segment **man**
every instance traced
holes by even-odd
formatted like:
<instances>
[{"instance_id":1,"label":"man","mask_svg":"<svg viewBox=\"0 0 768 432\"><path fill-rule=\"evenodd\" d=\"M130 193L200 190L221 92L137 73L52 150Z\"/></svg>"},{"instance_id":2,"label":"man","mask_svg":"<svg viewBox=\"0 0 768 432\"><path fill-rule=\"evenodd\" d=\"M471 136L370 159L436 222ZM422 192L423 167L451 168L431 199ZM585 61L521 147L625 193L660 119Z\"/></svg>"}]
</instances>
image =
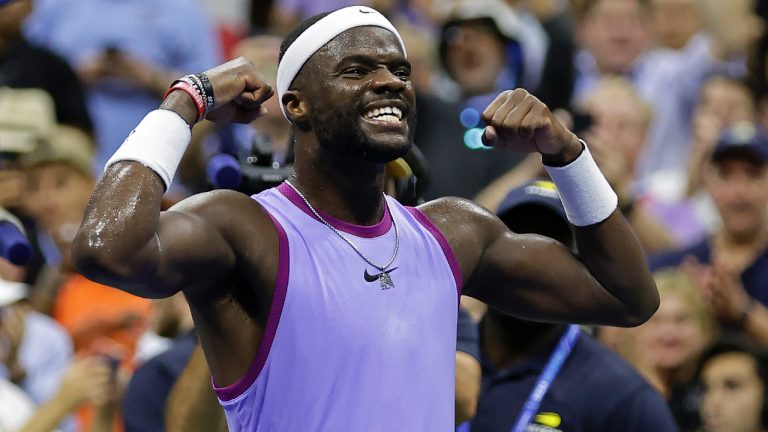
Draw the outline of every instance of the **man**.
<instances>
[{"instance_id":1,"label":"man","mask_svg":"<svg viewBox=\"0 0 768 432\"><path fill-rule=\"evenodd\" d=\"M490 307L483 320L482 331L483 349L487 362L484 372L484 387L479 401L477 414L471 422L471 432L520 430L512 426L526 426L522 430L555 431L676 431L675 422L664 400L631 366L582 331L574 332L569 326L522 320L499 312ZM554 184L543 180L534 180L511 190L496 213L515 233L534 233L557 240L570 248L574 246L573 235ZM562 341L571 339L572 348L542 399L539 407L531 412L530 424L519 424L521 415L532 398L531 393L544 379L540 378Z\"/></svg>"},{"instance_id":2,"label":"man","mask_svg":"<svg viewBox=\"0 0 768 432\"><path fill-rule=\"evenodd\" d=\"M695 277L723 325L746 333L762 343L768 343L768 271L768 157L768 135L751 122L740 122L725 131L716 144L702 175L704 186L713 201L722 222L721 227L712 235L687 248L651 257L650 265L654 270L681 265Z\"/></svg>"},{"instance_id":3,"label":"man","mask_svg":"<svg viewBox=\"0 0 768 432\"><path fill-rule=\"evenodd\" d=\"M444 199L408 209L382 195L385 163L408 152L416 117L409 65L397 31L382 15L370 8L353 6L308 20L284 41L277 80L280 105L296 132L294 172L289 182L250 199L236 192L218 191L190 198L161 214L160 199L190 138L189 126L202 116L217 121L251 121L261 113L260 105L273 93L250 63L240 58L176 84L158 111L153 111L112 158L96 189L72 251L78 267L92 277L146 297L164 297L183 289L190 303L195 323L230 430L451 430L453 426L457 294L471 295L509 313L526 318L637 325L647 319L657 307L658 298L638 244L616 208L616 198L575 135L562 126L542 103L521 90L502 93L485 111L485 143L512 149L540 152L563 192L576 231L583 264L559 243L511 233L493 214L466 200ZM209 82L212 92L189 83L197 79ZM578 191L590 191L589 200Z\"/></svg>"}]
</instances>

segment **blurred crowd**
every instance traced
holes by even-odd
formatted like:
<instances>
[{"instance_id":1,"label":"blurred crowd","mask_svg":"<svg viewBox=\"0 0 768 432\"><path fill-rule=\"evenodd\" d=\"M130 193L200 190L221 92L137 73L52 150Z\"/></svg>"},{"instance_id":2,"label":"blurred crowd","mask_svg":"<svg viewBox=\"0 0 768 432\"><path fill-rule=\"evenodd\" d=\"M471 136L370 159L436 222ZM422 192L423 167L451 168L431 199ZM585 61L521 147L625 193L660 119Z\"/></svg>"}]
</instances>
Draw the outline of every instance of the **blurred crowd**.
<instances>
[{"instance_id":1,"label":"blurred crowd","mask_svg":"<svg viewBox=\"0 0 768 432\"><path fill-rule=\"evenodd\" d=\"M170 83L182 74L201 71L240 55L257 64L267 79L274 81L281 37L310 15L352 4L368 4L388 16L402 33L413 69L419 115L414 150L401 167L391 166L391 193L409 205L446 195L471 198L499 215L513 231L547 236L573 248L573 235L539 158L483 147L481 112L500 91L523 87L539 98L586 143L619 198L619 206L644 247L660 293L661 306L649 322L631 329L596 326L581 328L578 345L558 375L528 431L768 431L768 59L768 1L760 0L63 0L0 0L0 431L97 431L226 430L184 296L146 300L84 279L70 263L68 250L105 162L147 112L157 107ZM550 353L567 326L527 322L499 313L470 298L463 298L457 339L456 418L458 431L509 431ZM268 101L268 114L249 125L200 124L163 205L168 207L195 193L225 187L251 194L282 182L292 163L291 131L274 98ZM29 251L11 241L12 229L25 233Z\"/></svg>"}]
</instances>

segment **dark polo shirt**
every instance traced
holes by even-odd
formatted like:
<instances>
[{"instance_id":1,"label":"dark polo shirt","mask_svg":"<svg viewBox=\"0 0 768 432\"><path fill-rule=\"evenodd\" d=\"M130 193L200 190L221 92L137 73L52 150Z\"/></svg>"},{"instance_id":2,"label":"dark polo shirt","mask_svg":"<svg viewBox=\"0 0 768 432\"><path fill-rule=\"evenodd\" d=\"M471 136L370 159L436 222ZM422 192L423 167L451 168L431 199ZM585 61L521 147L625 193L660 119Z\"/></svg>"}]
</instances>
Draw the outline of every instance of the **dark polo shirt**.
<instances>
[{"instance_id":1,"label":"dark polo shirt","mask_svg":"<svg viewBox=\"0 0 768 432\"><path fill-rule=\"evenodd\" d=\"M589 335L582 333L545 396L532 424L528 427L527 432L591 432L636 431L659 432L678 431L666 402L632 367L617 355L592 339ZM470 432L510 432L519 413L551 353L552 347L508 369L497 373L487 379L478 404L477 414L471 424Z\"/></svg>"}]
</instances>

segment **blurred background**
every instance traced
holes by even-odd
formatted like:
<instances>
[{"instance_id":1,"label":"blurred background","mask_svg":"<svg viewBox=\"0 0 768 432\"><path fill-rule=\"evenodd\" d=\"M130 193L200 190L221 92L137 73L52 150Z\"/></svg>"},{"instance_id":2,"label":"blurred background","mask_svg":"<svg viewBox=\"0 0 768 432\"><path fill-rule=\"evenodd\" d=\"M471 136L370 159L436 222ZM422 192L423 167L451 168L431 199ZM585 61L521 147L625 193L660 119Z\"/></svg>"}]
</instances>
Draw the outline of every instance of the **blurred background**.
<instances>
[{"instance_id":1,"label":"blurred background","mask_svg":"<svg viewBox=\"0 0 768 432\"><path fill-rule=\"evenodd\" d=\"M414 149L399 166L390 166L388 191L409 206L444 195L471 198L501 216L510 209L510 196L558 196L538 158L483 147L481 111L502 90L525 87L585 141L619 199L619 206L644 248L661 293L661 308L647 324L631 329L596 327L581 329L609 365L621 365L604 392L639 385L650 393L622 401L613 413L591 414L589 388L600 385L585 373L568 377L577 384L550 395L528 430L659 430L747 432L768 430L768 115L768 0L221 0L0 0L0 431L85 431L226 430L197 346L193 324L183 295L161 300L145 300L83 278L69 262L69 248L105 162L147 112L157 107L170 83L182 74L200 72L231 58L245 55L274 82L280 41L297 23L317 13L359 3L375 7L391 19L404 37L413 72L419 115ZM563 330L510 321L471 298L463 298L457 354L457 428L466 431L509 430L532 385L508 385L520 368L548 352ZM252 195L282 182L292 170L291 129L272 98L266 115L250 125L218 125L205 121L193 131L193 141L163 202L166 207L196 193L224 187ZM568 244L560 218L522 212L505 222L514 230L546 235ZM608 367L596 360L584 360L583 370L601 371ZM531 336L525 340L513 337L517 331ZM534 217L538 224L517 224Z\"/></svg>"}]
</instances>

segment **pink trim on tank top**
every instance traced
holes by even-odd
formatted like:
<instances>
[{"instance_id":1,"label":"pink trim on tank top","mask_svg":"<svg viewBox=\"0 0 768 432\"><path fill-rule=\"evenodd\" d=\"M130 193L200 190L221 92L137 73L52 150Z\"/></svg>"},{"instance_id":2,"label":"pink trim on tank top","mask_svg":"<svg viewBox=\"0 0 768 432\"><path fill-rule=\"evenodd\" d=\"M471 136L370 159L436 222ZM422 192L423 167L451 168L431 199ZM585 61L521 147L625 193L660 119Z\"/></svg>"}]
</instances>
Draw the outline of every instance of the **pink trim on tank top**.
<instances>
[{"instance_id":1,"label":"pink trim on tank top","mask_svg":"<svg viewBox=\"0 0 768 432\"><path fill-rule=\"evenodd\" d=\"M324 212L317 210L322 217L335 228L341 231L358 237L367 238L373 238L381 236L387 233L392 225L392 218L390 214L389 207L385 202L384 214L381 220L376 224L369 226L358 225L349 223L333 217ZM319 221L296 191L286 183L282 183L276 189L285 196L288 200L305 213L314 219Z\"/></svg>"},{"instance_id":2,"label":"pink trim on tank top","mask_svg":"<svg viewBox=\"0 0 768 432\"><path fill-rule=\"evenodd\" d=\"M212 378L213 388L221 401L228 401L234 399L244 393L255 381L265 364L276 334L286 297L289 278L290 263L289 256L289 244L286 232L278 220L264 208L277 230L278 238L278 266L274 292L265 328L255 358L245 375L237 381L229 386L217 387Z\"/></svg>"},{"instance_id":3,"label":"pink trim on tank top","mask_svg":"<svg viewBox=\"0 0 768 432\"><path fill-rule=\"evenodd\" d=\"M425 214L415 207L405 207L407 211L413 215L422 226L429 231L439 244L448 262L456 283L459 299L462 292L463 281L459 265L449 243L443 234Z\"/></svg>"}]
</instances>

